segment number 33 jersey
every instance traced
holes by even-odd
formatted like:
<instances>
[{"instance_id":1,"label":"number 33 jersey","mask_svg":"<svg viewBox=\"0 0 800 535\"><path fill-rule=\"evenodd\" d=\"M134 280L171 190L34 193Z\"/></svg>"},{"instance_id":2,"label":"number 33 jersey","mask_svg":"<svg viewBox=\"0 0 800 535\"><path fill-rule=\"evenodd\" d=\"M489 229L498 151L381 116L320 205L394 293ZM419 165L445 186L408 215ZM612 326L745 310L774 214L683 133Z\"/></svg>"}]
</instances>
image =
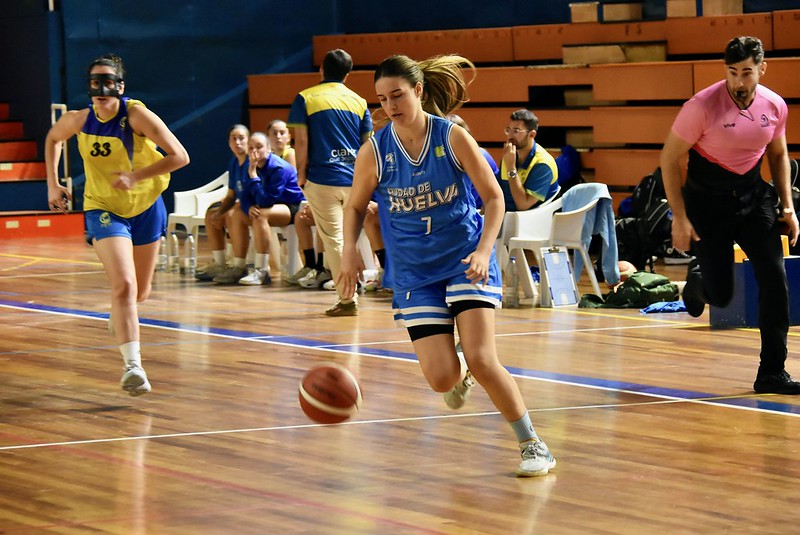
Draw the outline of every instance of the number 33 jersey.
<instances>
[{"instance_id":1,"label":"number 33 jersey","mask_svg":"<svg viewBox=\"0 0 800 535\"><path fill-rule=\"evenodd\" d=\"M87 119L78 137L78 148L83 160L86 177L84 196L84 210L104 210L125 218L133 217L147 210L167 187L169 183L170 174L159 175L139 182L130 190L115 189L111 186L117 178L115 172L136 170L147 166L163 157L152 141L133 132L128 120L128 110L137 105L145 106L139 101L122 96L118 115L103 122L96 116L94 108L90 105Z\"/></svg>"},{"instance_id":2,"label":"number 33 jersey","mask_svg":"<svg viewBox=\"0 0 800 535\"><path fill-rule=\"evenodd\" d=\"M391 124L381 130L370 140L375 150L378 174L377 199L382 232L392 270L393 288L396 292L406 292L462 273L468 268L460 262L476 249L483 229L483 221L468 191L467 176L454 154L449 142L453 122L429 114L427 131L423 147L418 158L414 159L407 153Z\"/></svg>"}]
</instances>

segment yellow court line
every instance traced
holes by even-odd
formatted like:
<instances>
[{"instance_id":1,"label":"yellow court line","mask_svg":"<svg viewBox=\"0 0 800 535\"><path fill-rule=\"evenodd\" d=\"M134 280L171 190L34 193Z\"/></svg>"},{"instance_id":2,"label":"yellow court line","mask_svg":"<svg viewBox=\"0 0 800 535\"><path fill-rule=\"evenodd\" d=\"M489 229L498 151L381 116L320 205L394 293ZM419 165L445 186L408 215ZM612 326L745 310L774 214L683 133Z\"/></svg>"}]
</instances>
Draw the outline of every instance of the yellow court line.
<instances>
[{"instance_id":1,"label":"yellow court line","mask_svg":"<svg viewBox=\"0 0 800 535\"><path fill-rule=\"evenodd\" d=\"M90 261L86 261L65 259L48 257L43 257L23 255L3 253L0 253L0 257L19 259L25 260L42 261L70 264L84 264L96 266L103 266L99 261L94 262Z\"/></svg>"},{"instance_id":2,"label":"yellow court line","mask_svg":"<svg viewBox=\"0 0 800 535\"><path fill-rule=\"evenodd\" d=\"M21 265L0 269L0 272L16 270L17 269L28 267L28 266L36 264L40 262L40 260L31 260L31 261L24 263Z\"/></svg>"},{"instance_id":3,"label":"yellow court line","mask_svg":"<svg viewBox=\"0 0 800 535\"><path fill-rule=\"evenodd\" d=\"M620 309L618 310L625 310L636 311L636 315L630 314L616 314L608 312L597 312L598 309L581 309L564 307L562 308L551 308L552 312L561 313L569 313L581 315L619 319L631 319L629 320L657 323L663 323L679 325L690 327L703 327L703 325L698 325L689 321L683 320L671 320L653 317L646 314L641 314L636 308ZM545 309L537 307L536 310L545 310Z\"/></svg>"}]
</instances>

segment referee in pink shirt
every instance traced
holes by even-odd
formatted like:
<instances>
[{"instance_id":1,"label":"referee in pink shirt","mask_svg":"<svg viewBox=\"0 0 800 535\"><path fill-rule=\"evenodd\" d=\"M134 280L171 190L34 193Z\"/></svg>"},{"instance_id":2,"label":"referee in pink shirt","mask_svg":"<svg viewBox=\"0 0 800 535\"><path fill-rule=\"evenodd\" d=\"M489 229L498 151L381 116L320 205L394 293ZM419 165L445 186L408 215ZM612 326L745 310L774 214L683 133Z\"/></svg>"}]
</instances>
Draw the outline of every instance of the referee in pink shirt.
<instances>
[{"instance_id":1,"label":"referee in pink shirt","mask_svg":"<svg viewBox=\"0 0 800 535\"><path fill-rule=\"evenodd\" d=\"M722 307L729 303L733 294L734 241L740 245L752 264L759 290L759 326L761 337L760 364L754 384L756 393L800 394L800 384L785 371L789 323L789 299L776 203L778 197L792 246L798 240L798 219L792 203L789 176L789 159L785 134L788 111L787 105L779 95L758 83L767 70L762 43L757 37L735 37L727 44L724 54L726 78L698 92L683 105L664 144L660 160L667 197L673 213L672 244L684 252L692 248L697 258L689 266L683 297L689 315L701 316L706 303ZM761 160L766 152L774 187L760 177ZM688 152L687 181L681 189L682 164Z\"/></svg>"}]
</instances>

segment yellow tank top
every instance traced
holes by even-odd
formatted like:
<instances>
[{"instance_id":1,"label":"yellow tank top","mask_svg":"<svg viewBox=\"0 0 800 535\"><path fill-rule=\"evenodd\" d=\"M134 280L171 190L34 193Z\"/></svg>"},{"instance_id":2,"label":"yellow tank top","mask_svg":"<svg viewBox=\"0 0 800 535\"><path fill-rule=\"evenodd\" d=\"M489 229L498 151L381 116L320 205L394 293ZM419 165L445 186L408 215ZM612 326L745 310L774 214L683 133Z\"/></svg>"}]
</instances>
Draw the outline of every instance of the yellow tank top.
<instances>
[{"instance_id":1,"label":"yellow tank top","mask_svg":"<svg viewBox=\"0 0 800 535\"><path fill-rule=\"evenodd\" d=\"M116 178L115 171L131 171L145 167L163 158L153 141L134 133L128 122L128 108L137 105L145 106L139 101L122 96L118 115L103 122L96 116L94 108L90 107L86 122L78 136L78 148L83 160L86 179L84 195L84 210L105 210L126 219L140 214L151 207L164 190L169 186L170 173L152 177L139 182L130 190L122 190L111 187Z\"/></svg>"}]
</instances>

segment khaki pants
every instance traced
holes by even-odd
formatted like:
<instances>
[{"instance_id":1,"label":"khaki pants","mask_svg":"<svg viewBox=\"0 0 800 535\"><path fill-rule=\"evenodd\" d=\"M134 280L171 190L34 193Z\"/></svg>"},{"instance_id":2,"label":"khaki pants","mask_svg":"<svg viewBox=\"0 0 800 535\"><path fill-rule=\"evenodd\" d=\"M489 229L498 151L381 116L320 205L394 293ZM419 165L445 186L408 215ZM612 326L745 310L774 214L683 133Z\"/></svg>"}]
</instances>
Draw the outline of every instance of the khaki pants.
<instances>
[{"instance_id":1,"label":"khaki pants","mask_svg":"<svg viewBox=\"0 0 800 535\"><path fill-rule=\"evenodd\" d=\"M322 240L325 249L324 253L326 261L332 273L334 282L337 280L340 270L343 247L343 217L344 209L349 200L352 187L326 186L307 181L303 191L313 214L318 233Z\"/></svg>"}]
</instances>

